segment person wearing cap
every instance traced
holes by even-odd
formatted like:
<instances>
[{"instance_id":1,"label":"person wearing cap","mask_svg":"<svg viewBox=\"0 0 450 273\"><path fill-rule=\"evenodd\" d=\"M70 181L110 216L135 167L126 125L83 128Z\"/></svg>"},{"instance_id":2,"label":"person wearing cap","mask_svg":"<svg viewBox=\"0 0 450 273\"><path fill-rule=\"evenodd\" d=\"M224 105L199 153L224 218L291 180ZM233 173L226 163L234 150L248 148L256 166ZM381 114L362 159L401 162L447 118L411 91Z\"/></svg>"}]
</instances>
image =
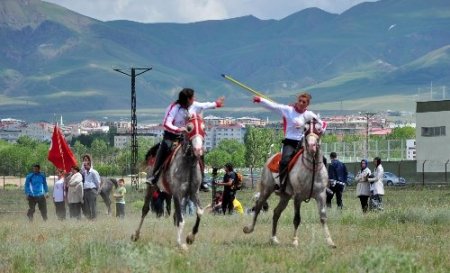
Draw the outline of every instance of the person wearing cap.
<instances>
[{"instance_id":1,"label":"person wearing cap","mask_svg":"<svg viewBox=\"0 0 450 273\"><path fill-rule=\"evenodd\" d=\"M37 204L44 222L47 220L47 205L46 198L48 198L48 187L45 174L40 171L40 165L36 163L33 167L33 171L26 176L24 189L26 197L28 201L29 208L27 214L29 221L33 221L34 214L36 205Z\"/></svg>"}]
</instances>

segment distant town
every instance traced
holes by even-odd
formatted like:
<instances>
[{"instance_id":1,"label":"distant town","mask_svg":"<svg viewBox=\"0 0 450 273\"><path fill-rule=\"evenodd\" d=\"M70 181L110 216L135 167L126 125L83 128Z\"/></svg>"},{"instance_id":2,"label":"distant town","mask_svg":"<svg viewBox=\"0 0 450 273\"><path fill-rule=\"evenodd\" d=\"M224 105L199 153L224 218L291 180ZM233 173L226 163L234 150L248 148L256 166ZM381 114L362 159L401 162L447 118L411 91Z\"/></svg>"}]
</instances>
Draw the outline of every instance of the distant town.
<instances>
[{"instance_id":1,"label":"distant town","mask_svg":"<svg viewBox=\"0 0 450 273\"><path fill-rule=\"evenodd\" d=\"M415 123L399 122L389 121L386 113L365 113L358 115L347 115L324 117L322 118L328 123L327 134L332 134L340 136L351 135L374 135L383 136L391 133L393 128L407 126L415 127ZM276 121L272 121L251 117L221 117L209 115L204 118L206 129L206 133L205 146L207 150L215 148L222 140L229 139L233 139L243 143L247 125L248 126L272 128L275 130L282 130L281 120ZM57 123L68 140L83 134L102 133L109 133L111 128L115 128L114 132L114 147L122 149L130 146L131 136L131 121L108 121L84 120L78 123L65 124L62 115ZM54 126L54 123L46 122L39 122L29 123L23 120L8 118L0 119L0 139L4 140L11 143L15 143L19 137L26 136L39 141L50 142ZM137 133L138 137L160 139L163 133L163 126L160 124L137 124Z\"/></svg>"}]
</instances>

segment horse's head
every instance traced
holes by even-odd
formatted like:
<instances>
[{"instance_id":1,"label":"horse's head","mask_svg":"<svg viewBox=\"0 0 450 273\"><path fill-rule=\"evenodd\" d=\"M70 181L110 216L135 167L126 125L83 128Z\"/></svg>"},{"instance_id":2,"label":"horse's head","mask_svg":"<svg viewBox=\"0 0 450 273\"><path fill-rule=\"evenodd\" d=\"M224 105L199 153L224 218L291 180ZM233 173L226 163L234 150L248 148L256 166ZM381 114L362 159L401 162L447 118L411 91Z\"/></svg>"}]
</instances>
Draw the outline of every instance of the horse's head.
<instances>
[{"instance_id":1,"label":"horse's head","mask_svg":"<svg viewBox=\"0 0 450 273\"><path fill-rule=\"evenodd\" d=\"M191 143L194 155L198 157L202 156L204 151L203 148L204 139L205 133L205 126L202 117L196 114L192 114L189 118L189 119L186 125L187 133L188 138Z\"/></svg>"},{"instance_id":2,"label":"horse's head","mask_svg":"<svg viewBox=\"0 0 450 273\"><path fill-rule=\"evenodd\" d=\"M310 154L315 155L319 150L320 142L320 138L322 131L322 129L319 123L314 119L305 124L305 129L304 146L306 151Z\"/></svg>"}]
</instances>

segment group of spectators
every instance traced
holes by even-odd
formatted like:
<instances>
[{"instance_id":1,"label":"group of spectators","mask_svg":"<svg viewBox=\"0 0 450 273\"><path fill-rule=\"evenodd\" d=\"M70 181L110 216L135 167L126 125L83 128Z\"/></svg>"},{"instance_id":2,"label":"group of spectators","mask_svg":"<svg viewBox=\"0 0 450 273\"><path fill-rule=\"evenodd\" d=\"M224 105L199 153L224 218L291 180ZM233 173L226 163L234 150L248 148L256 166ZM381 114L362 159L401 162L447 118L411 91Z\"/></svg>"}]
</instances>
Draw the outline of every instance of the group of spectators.
<instances>
[{"instance_id":1,"label":"group of spectators","mask_svg":"<svg viewBox=\"0 0 450 273\"><path fill-rule=\"evenodd\" d=\"M382 201L384 194L383 176L384 172L380 157L375 157L373 162L375 166L373 174L368 167L368 162L364 159L360 161L361 167L355 179L357 183L356 194L360 201L362 210L365 214L369 210L383 210ZM331 163L328 166L328 171L329 183L327 189L327 197L326 201L327 207L331 208L331 202L335 194L336 197L337 206L342 209L343 207L342 195L346 184L348 173L345 164L338 160L335 151L330 154Z\"/></svg>"},{"instance_id":2,"label":"group of spectators","mask_svg":"<svg viewBox=\"0 0 450 273\"><path fill-rule=\"evenodd\" d=\"M57 217L60 221L66 219L66 204L68 205L70 218L81 219L82 213L87 219L94 220L97 216L97 196L100 192L102 185L100 175L92 166L92 161L90 155L84 155L81 169L77 166L72 166L70 173L65 173L65 171L60 169L56 170L57 181L55 182L52 195ZM48 219L47 210L47 198L49 198L49 192L45 174L40 171L40 164L35 164L32 171L26 176L24 189L29 207L27 214L29 220L32 221L37 204L44 221ZM123 218L125 215L125 195L126 191L123 179L119 179L117 187L113 195L115 199L116 207L116 216Z\"/></svg>"}]
</instances>

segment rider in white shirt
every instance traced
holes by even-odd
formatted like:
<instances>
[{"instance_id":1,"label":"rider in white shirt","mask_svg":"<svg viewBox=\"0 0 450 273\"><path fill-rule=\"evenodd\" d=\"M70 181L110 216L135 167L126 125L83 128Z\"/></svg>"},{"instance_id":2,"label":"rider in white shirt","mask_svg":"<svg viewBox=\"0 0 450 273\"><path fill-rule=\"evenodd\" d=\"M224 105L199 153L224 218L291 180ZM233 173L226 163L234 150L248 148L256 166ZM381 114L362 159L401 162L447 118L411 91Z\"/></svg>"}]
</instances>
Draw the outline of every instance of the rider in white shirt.
<instances>
[{"instance_id":1,"label":"rider in white shirt","mask_svg":"<svg viewBox=\"0 0 450 273\"><path fill-rule=\"evenodd\" d=\"M288 176L288 172L287 168L290 160L295 153L300 148L304 133L305 124L315 118L324 132L326 128L326 123L321 120L316 114L306 109L308 107L312 98L309 93L304 92L298 95L297 102L292 105L285 105L276 103L255 95L253 99L253 103L261 103L266 108L280 113L283 117L283 127L285 135L285 139L282 141L283 145L281 159L279 165L279 170L280 186L276 185L276 192L280 193L284 192L286 185L285 181Z\"/></svg>"},{"instance_id":2,"label":"rider in white shirt","mask_svg":"<svg viewBox=\"0 0 450 273\"><path fill-rule=\"evenodd\" d=\"M178 100L170 104L167 109L163 121L164 132L163 139L160 144L157 153L152 175L149 179L152 184L156 184L159 178L161 172L160 170L165 160L170 153L174 142L182 139L183 134L186 130L185 126L190 114L196 113L194 114L202 115L202 111L206 109L223 107L224 97L220 97L214 102L207 102L201 103L194 100L194 90L189 88L185 88L180 91Z\"/></svg>"}]
</instances>

